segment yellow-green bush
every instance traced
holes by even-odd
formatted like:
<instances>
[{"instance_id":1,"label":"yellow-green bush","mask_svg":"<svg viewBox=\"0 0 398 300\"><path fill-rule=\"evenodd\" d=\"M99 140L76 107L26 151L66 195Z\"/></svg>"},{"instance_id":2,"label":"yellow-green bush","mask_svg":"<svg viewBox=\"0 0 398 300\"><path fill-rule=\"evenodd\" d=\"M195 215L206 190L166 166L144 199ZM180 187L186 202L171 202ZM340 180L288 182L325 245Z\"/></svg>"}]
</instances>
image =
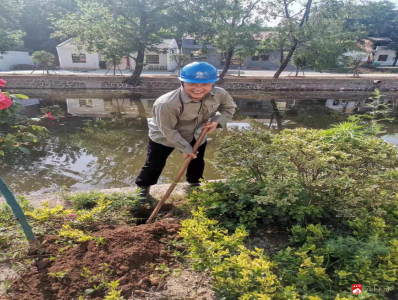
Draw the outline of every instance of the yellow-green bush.
<instances>
[{"instance_id":1,"label":"yellow-green bush","mask_svg":"<svg viewBox=\"0 0 398 300\"><path fill-rule=\"evenodd\" d=\"M266 254L261 250L250 251L243 246L243 241L247 234L244 229L237 228L234 234L228 235L227 230L220 227L217 221L208 219L204 215L203 209L201 208L197 211L193 211L193 219L188 219L181 222L183 227L180 233L189 248L189 256L191 259L195 270L208 271L212 274L214 281L213 285L218 296L222 299L229 299L233 300L240 299L283 299L287 300L297 299L295 290L292 286L282 287L278 279L273 271L275 264L271 262Z\"/></svg>"}]
</instances>

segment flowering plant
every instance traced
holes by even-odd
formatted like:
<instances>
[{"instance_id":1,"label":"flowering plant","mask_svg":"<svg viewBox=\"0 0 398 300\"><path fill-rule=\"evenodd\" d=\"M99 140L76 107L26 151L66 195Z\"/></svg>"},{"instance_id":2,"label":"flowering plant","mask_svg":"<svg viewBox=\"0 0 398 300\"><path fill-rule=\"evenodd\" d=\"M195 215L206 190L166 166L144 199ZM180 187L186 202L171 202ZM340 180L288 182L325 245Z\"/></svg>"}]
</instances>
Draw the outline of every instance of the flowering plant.
<instances>
[{"instance_id":1,"label":"flowering plant","mask_svg":"<svg viewBox=\"0 0 398 300\"><path fill-rule=\"evenodd\" d=\"M21 94L11 94L0 89L0 156L4 156L6 151L10 152L17 149L29 155L30 151L26 146L37 141L37 134L45 134L49 131L44 127L35 125L31 125L30 122L35 120L24 117L18 113L24 108L21 104L14 102L15 99L30 99L26 96ZM0 87L5 87L6 81L0 78Z\"/></svg>"}]
</instances>

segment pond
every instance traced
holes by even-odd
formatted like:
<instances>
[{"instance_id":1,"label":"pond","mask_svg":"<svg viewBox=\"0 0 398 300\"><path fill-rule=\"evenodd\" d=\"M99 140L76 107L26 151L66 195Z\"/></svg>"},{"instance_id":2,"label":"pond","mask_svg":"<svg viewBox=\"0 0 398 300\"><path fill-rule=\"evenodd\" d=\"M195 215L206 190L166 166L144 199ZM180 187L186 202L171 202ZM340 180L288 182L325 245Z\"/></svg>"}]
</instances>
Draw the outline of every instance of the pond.
<instances>
[{"instance_id":1,"label":"pond","mask_svg":"<svg viewBox=\"0 0 398 300\"><path fill-rule=\"evenodd\" d=\"M30 99L24 102L25 108L24 113L29 117L43 116L41 109L45 108L55 116L63 116L53 121L47 120L46 125L50 132L46 140L37 144L30 156L18 151L8 156L0 167L0 175L16 194L39 194L58 191L63 187L76 191L133 186L136 177L146 158L146 146L148 139L148 121L151 117L151 110L156 99L162 92L143 94L136 94L129 91L95 90L7 90L12 93L26 94ZM248 118L254 118L267 125L273 130L277 131L286 128L304 127L311 128L328 128L332 124L345 120L348 114L362 112L370 109L369 93L298 92L252 93L233 91L232 95L238 107L237 113L227 127L237 126L242 127L248 126ZM206 152L207 165L205 171L205 179L220 179L220 175L210 163L217 151L221 137L228 134L228 130L224 129L210 135ZM158 183L169 183L183 164L182 154L175 150L169 159ZM393 135L398 132L398 121L386 124L387 134L382 138L398 146L398 138ZM384 97L391 108L391 112L398 112L398 95L389 94Z\"/></svg>"}]
</instances>

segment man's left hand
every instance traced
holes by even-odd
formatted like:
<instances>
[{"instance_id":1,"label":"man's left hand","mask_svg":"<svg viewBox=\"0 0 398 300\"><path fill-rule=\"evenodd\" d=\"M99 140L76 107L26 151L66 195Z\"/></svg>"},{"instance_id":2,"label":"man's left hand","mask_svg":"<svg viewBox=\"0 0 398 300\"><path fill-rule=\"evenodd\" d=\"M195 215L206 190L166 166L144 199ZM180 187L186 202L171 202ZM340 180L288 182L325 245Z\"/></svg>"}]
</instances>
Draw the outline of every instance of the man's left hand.
<instances>
[{"instance_id":1,"label":"man's left hand","mask_svg":"<svg viewBox=\"0 0 398 300\"><path fill-rule=\"evenodd\" d=\"M208 133L208 134L214 131L217 127L219 123L217 122L209 122L205 124L204 123L203 128L209 128Z\"/></svg>"}]
</instances>

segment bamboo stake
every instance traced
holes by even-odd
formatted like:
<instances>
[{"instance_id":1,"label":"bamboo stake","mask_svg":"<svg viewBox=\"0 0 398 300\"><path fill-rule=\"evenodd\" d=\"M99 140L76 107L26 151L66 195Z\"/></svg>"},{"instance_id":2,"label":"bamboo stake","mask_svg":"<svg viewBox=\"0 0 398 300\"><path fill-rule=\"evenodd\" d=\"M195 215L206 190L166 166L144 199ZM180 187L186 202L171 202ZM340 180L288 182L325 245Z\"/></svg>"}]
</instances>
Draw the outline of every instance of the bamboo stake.
<instances>
[{"instance_id":1,"label":"bamboo stake","mask_svg":"<svg viewBox=\"0 0 398 300\"><path fill-rule=\"evenodd\" d=\"M150 216L146 223L148 224L154 220L161 208L164 204L172 192L184 173L192 159L192 157L190 156L186 158L184 163L182 167L167 191ZM193 153L196 153L200 145L203 140L209 129L207 128L203 128L201 133L193 148Z\"/></svg>"}]
</instances>

